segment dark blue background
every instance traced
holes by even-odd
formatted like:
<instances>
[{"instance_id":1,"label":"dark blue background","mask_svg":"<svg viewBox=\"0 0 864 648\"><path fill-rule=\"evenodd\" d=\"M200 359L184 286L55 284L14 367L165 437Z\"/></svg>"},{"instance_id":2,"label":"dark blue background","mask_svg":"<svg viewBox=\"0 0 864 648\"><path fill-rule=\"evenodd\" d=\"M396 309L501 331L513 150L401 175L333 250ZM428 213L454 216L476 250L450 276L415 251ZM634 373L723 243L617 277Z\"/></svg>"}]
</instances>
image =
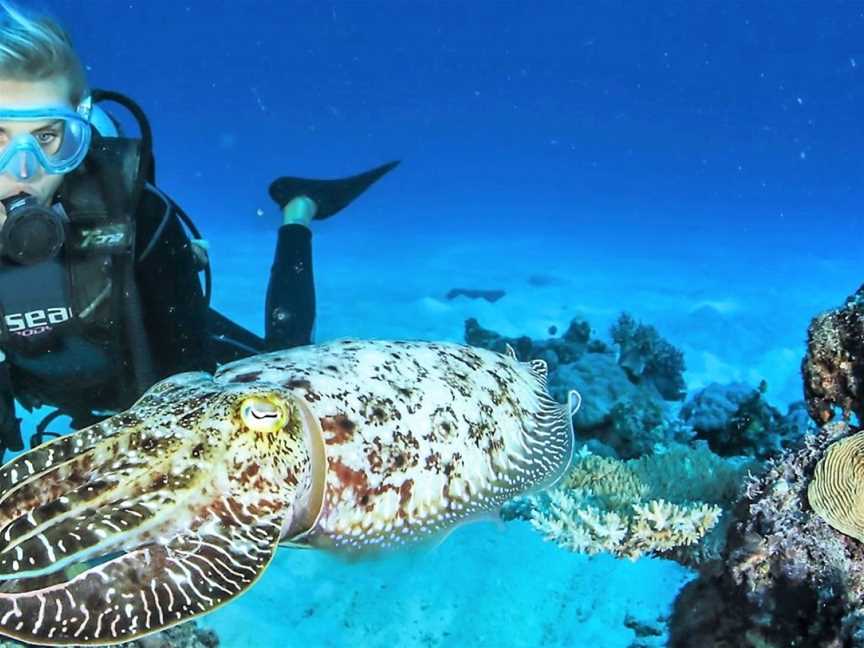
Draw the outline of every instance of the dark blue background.
<instances>
[{"instance_id":1,"label":"dark blue background","mask_svg":"<svg viewBox=\"0 0 864 648\"><path fill-rule=\"evenodd\" d=\"M859 238L862 195L864 17L860 3L772 2L641 2L369 1L313 2L52 0L41 4L68 24L95 85L127 91L147 108L155 127L161 183L200 220L234 219L251 228L257 207L268 208L265 185L276 174L340 175L395 157L406 159L398 175L368 198L384 223L422 226L432 215L463 218L465 226L522 223L572 232L588 227L660 233L657 238L692 236L694 245L707 245L715 237L766 247L822 245L826 249Z\"/></svg>"}]
</instances>

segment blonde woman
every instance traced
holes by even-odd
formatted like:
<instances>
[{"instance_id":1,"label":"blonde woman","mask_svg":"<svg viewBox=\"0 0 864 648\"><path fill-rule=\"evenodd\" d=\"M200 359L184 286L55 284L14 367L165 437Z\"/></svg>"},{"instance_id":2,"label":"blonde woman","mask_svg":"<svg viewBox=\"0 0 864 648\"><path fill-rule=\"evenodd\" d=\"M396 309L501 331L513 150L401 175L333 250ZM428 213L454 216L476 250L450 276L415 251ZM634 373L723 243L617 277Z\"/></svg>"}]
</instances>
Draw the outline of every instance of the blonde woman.
<instances>
[{"instance_id":1,"label":"blonde woman","mask_svg":"<svg viewBox=\"0 0 864 648\"><path fill-rule=\"evenodd\" d=\"M0 451L23 449L14 398L27 408L47 404L72 417L74 427L91 423L101 414L127 407L157 379L186 370L212 371L218 364L260 351L309 343L315 314L310 222L336 213L396 164L392 163L351 178L330 181L278 178L269 189L283 213L266 300L264 340L208 308L209 274L203 290L198 273L206 269L206 254L186 230L196 231L180 208L152 184L149 126L137 105L112 92L101 95L127 105L139 119L143 136L138 140L102 134L92 125L98 120L112 130L95 104L101 94L89 91L84 69L65 30L51 18L30 15L0 0L0 306L3 316L0 320ZM31 440L40 441L44 427Z\"/></svg>"}]
</instances>

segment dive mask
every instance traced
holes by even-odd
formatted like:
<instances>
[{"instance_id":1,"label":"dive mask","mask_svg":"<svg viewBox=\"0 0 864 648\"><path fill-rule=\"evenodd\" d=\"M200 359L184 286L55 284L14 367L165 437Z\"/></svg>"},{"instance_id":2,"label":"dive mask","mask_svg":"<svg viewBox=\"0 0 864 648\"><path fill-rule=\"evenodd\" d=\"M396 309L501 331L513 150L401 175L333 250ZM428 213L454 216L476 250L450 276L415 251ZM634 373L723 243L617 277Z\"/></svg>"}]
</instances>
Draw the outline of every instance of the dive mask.
<instances>
[{"instance_id":1,"label":"dive mask","mask_svg":"<svg viewBox=\"0 0 864 648\"><path fill-rule=\"evenodd\" d=\"M21 265L31 265L57 256L65 241L65 228L61 215L49 208L40 205L37 198L28 194L22 193L1 201L7 212L6 220L0 230L0 253L5 260Z\"/></svg>"},{"instance_id":2,"label":"dive mask","mask_svg":"<svg viewBox=\"0 0 864 648\"><path fill-rule=\"evenodd\" d=\"M0 108L0 121L29 122L46 123L41 129L7 137L0 128L0 174L6 173L18 181L26 181L39 174L40 169L49 174L64 174L76 168L86 156L92 137L90 118L92 104L88 96L75 110L65 106L21 109Z\"/></svg>"}]
</instances>

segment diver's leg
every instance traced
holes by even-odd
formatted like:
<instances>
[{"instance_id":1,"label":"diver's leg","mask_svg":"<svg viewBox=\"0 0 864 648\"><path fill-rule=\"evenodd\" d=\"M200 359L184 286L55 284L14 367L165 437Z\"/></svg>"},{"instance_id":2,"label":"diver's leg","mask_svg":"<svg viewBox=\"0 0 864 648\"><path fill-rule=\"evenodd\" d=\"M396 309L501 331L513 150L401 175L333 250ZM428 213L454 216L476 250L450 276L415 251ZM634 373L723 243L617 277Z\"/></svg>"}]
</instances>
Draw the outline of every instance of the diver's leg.
<instances>
[{"instance_id":1,"label":"diver's leg","mask_svg":"<svg viewBox=\"0 0 864 648\"><path fill-rule=\"evenodd\" d=\"M326 219L341 211L384 175L397 166L399 161L393 161L357 175L338 179L324 180L294 177L280 177L272 182L269 189L270 195L283 211L283 225L280 229L267 295L265 319L266 341L269 349L282 349L311 343L312 330L315 318L315 294L313 278L310 223L314 219Z\"/></svg>"},{"instance_id":2,"label":"diver's leg","mask_svg":"<svg viewBox=\"0 0 864 648\"><path fill-rule=\"evenodd\" d=\"M317 211L316 204L306 196L298 196L283 207L283 224L280 228L268 287L266 303L265 337L267 346L271 350L288 348L310 344L315 315L315 293L312 260L310 223Z\"/></svg>"}]
</instances>

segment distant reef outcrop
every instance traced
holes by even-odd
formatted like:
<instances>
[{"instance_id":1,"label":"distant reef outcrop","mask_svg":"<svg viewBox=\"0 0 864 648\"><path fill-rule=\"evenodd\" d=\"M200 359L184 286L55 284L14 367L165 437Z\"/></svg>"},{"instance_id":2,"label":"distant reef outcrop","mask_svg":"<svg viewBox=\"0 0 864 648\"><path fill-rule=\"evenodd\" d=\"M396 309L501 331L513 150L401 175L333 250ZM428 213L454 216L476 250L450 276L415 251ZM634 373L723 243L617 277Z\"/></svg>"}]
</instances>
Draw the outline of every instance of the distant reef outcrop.
<instances>
[{"instance_id":1,"label":"distant reef outcrop","mask_svg":"<svg viewBox=\"0 0 864 648\"><path fill-rule=\"evenodd\" d=\"M684 355L654 329L623 313L609 331L608 339L598 339L586 321L574 319L563 334L539 341L523 336L508 339L470 319L465 323L466 342L501 351L510 345L522 360L543 359L548 363L550 390L561 402L569 389L579 389L584 402L573 419L578 451L571 469L551 490L512 501L504 508L504 519L525 519L547 539L567 550L591 554L603 552L632 560L648 554L674 559L697 570L698 576L679 593L669 625L669 645L676 647L711 646L778 648L789 646L864 646L864 542L864 432L860 432L864 401L864 287L839 308L817 316L810 325L806 355L802 364L804 401L792 404L784 414L766 401L766 384L713 384L688 393L684 378Z\"/></svg>"},{"instance_id":2,"label":"distant reef outcrop","mask_svg":"<svg viewBox=\"0 0 864 648\"><path fill-rule=\"evenodd\" d=\"M860 289L840 307L816 316L809 327L806 353L802 366L806 410L818 428L796 443L789 435L779 440L784 449L770 458L759 473L747 479L732 512L727 534L718 556L701 564L698 577L678 594L670 624L670 646L683 648L693 646L750 646L764 648L799 646L832 648L864 646L864 466L864 439L861 427L864 410L864 289ZM771 450L763 444L756 453ZM795 416L800 420L803 412L799 407Z\"/></svg>"},{"instance_id":3,"label":"distant reef outcrop","mask_svg":"<svg viewBox=\"0 0 864 648\"><path fill-rule=\"evenodd\" d=\"M569 389L579 389L583 403L573 419L579 450L569 473L552 489L510 502L503 512L505 519L526 519L547 539L568 550L589 554L604 553L634 559L644 555L665 556L692 567L720 557L732 508L748 473L760 471L765 458L802 438L808 423L801 420L804 403L796 404L785 416L765 401L765 385L711 385L687 398L684 354L652 327L623 312L610 328L607 340L598 338L587 321L574 319L563 333L539 341L526 336L506 337L482 327L474 318L465 322L465 340L470 344L503 352L510 346L522 361L541 359L547 363L549 391L562 403Z\"/></svg>"}]
</instances>

